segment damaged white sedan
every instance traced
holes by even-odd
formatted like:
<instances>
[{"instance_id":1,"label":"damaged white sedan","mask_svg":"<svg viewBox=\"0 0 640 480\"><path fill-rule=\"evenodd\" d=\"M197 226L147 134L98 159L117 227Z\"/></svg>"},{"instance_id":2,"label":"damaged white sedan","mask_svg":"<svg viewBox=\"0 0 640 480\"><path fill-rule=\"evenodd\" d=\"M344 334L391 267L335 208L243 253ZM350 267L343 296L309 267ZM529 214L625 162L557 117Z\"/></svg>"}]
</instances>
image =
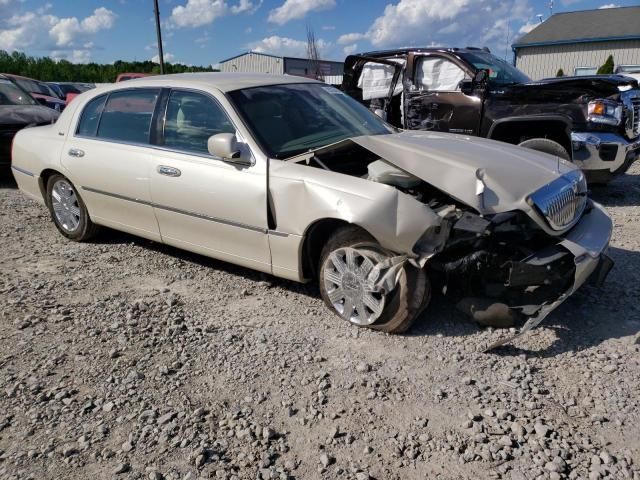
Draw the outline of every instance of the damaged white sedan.
<instances>
[{"instance_id":1,"label":"damaged white sedan","mask_svg":"<svg viewBox=\"0 0 640 480\"><path fill-rule=\"evenodd\" d=\"M12 166L19 188L48 206L53 222L63 235L78 242L90 238L101 225L297 281L318 280L323 301L337 314L355 325L391 332L404 332L429 303L432 291L440 291L480 322L509 325L526 320L525 330L536 324L591 277L602 282L612 265L606 254L613 223L602 207L588 199L584 175L570 164L552 156L498 142L444 133L398 132L347 95L325 84L291 76L211 73L156 76L93 90L78 97L53 125L21 130L14 139Z\"/></svg>"}]
</instances>

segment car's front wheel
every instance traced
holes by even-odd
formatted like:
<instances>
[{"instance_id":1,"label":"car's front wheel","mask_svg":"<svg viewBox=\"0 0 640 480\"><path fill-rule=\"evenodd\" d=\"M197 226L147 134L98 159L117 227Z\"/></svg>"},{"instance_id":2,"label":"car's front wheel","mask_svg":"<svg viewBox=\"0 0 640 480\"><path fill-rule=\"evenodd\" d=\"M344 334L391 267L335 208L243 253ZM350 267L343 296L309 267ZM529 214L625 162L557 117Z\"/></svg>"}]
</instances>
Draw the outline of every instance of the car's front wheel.
<instances>
[{"instance_id":1,"label":"car's front wheel","mask_svg":"<svg viewBox=\"0 0 640 480\"><path fill-rule=\"evenodd\" d=\"M337 231L326 244L321 254L319 273L319 282L321 295L327 306L339 316L357 326L375 329L390 333L402 333L409 329L417 316L428 304L431 292L429 280L424 270L416 268L406 262L401 269L394 289L389 292L382 292L372 286L368 276L377 264L389 258L370 235L358 227L348 226Z\"/></svg>"},{"instance_id":2,"label":"car's front wheel","mask_svg":"<svg viewBox=\"0 0 640 480\"><path fill-rule=\"evenodd\" d=\"M54 174L48 179L47 186L47 204L49 208L52 220L59 231L66 237L75 241L84 241L89 239L94 236L97 230L97 226L91 221L86 207L75 187L67 178L58 174Z\"/></svg>"}]
</instances>

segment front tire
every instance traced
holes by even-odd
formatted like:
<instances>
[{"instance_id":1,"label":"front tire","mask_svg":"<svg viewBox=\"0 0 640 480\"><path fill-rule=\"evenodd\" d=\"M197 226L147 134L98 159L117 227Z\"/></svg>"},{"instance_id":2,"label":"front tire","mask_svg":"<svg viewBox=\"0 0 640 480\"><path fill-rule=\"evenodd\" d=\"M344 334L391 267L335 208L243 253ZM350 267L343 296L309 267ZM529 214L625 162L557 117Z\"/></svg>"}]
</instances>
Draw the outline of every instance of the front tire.
<instances>
[{"instance_id":1,"label":"front tire","mask_svg":"<svg viewBox=\"0 0 640 480\"><path fill-rule=\"evenodd\" d=\"M48 179L47 186L47 196L46 198L52 220L60 233L67 238L80 242L88 240L96 234L98 228L91 220L86 207L82 199L73 184L65 177L59 174L55 174Z\"/></svg>"},{"instance_id":2,"label":"front tire","mask_svg":"<svg viewBox=\"0 0 640 480\"><path fill-rule=\"evenodd\" d=\"M388 257L369 234L357 227L348 226L340 229L331 237L323 249L320 257L319 280L321 295L325 303L335 314L357 326L374 329L390 333L403 333L409 329L420 312L427 307L431 294L430 283L424 270L416 268L407 263L403 266L394 290L384 295L367 289L365 279L373 266Z\"/></svg>"},{"instance_id":3,"label":"front tire","mask_svg":"<svg viewBox=\"0 0 640 480\"><path fill-rule=\"evenodd\" d=\"M518 145L522 147L531 149L552 155L559 157L565 160L571 161L571 158L567 150L559 143L546 138L534 138L523 141Z\"/></svg>"}]
</instances>

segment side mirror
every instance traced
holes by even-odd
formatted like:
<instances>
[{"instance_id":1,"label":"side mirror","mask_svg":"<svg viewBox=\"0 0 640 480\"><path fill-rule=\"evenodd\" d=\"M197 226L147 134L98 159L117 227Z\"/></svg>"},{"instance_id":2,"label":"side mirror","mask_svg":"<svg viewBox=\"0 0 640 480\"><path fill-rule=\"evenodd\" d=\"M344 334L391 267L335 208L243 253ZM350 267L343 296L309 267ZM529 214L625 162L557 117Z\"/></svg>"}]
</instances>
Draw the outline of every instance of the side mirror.
<instances>
[{"instance_id":1,"label":"side mirror","mask_svg":"<svg viewBox=\"0 0 640 480\"><path fill-rule=\"evenodd\" d=\"M373 113L377 116L386 121L387 114L386 113L383 109L378 108L376 109L375 109Z\"/></svg>"},{"instance_id":2,"label":"side mirror","mask_svg":"<svg viewBox=\"0 0 640 480\"><path fill-rule=\"evenodd\" d=\"M477 72L474 77L473 82L474 84L479 85L486 83L489 77L489 71L485 69L482 69Z\"/></svg>"},{"instance_id":3,"label":"side mirror","mask_svg":"<svg viewBox=\"0 0 640 480\"><path fill-rule=\"evenodd\" d=\"M208 151L212 156L220 158L224 161L238 165L248 166L252 165L251 159L244 155L241 149L241 145L238 143L236 135L232 133L222 133L210 136L207 142Z\"/></svg>"},{"instance_id":4,"label":"side mirror","mask_svg":"<svg viewBox=\"0 0 640 480\"><path fill-rule=\"evenodd\" d=\"M474 88L474 84L473 80L465 79L461 81L460 80L459 87L460 89L463 94L468 95L472 95L473 93Z\"/></svg>"}]
</instances>

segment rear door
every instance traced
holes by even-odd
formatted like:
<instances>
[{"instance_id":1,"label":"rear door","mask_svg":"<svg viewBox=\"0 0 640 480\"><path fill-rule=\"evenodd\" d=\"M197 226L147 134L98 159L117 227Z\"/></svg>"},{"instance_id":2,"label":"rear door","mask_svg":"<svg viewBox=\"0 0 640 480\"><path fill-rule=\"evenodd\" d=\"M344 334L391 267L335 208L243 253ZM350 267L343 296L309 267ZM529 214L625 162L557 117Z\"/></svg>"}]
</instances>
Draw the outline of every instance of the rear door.
<instances>
[{"instance_id":1,"label":"rear door","mask_svg":"<svg viewBox=\"0 0 640 480\"><path fill-rule=\"evenodd\" d=\"M255 162L250 166L234 165L208 154L207 141L210 136L220 133L235 133L241 143L242 138L219 100L210 94L200 91L173 89L168 97L157 146L154 152L151 179L151 194L163 241L169 244L259 270L271 272L271 260L268 239L266 162Z\"/></svg>"},{"instance_id":2,"label":"rear door","mask_svg":"<svg viewBox=\"0 0 640 480\"><path fill-rule=\"evenodd\" d=\"M405 58L382 59L371 57L353 55L348 57L345 62L345 72L342 86L342 90L349 95L362 103L375 113L379 115L394 126L403 128L402 107L403 71L405 63Z\"/></svg>"},{"instance_id":3,"label":"rear door","mask_svg":"<svg viewBox=\"0 0 640 480\"><path fill-rule=\"evenodd\" d=\"M416 130L431 130L467 134L477 134L480 122L482 107L482 99L474 95L466 95L461 91L460 84L463 80L471 80L472 72L465 66L453 59L439 54L410 54L407 74L409 86L405 91L405 123L407 129Z\"/></svg>"},{"instance_id":4,"label":"rear door","mask_svg":"<svg viewBox=\"0 0 640 480\"><path fill-rule=\"evenodd\" d=\"M62 162L70 179L78 189L87 206L93 220L97 223L155 240L160 240L158 227L151 204L149 188L149 174L152 169L152 150L150 144L150 130L152 118L160 90L151 88L139 88L114 91L90 100L77 115L74 131L68 133L62 158Z\"/></svg>"}]
</instances>

